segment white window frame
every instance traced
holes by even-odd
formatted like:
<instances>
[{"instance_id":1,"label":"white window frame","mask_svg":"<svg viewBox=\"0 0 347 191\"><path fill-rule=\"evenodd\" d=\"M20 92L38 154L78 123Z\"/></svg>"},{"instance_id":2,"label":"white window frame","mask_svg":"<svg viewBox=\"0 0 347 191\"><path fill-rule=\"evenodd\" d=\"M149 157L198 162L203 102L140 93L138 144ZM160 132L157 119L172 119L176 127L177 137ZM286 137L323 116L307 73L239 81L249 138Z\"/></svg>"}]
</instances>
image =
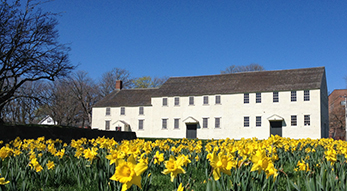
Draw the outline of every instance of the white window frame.
<instances>
[{"instance_id":1,"label":"white window frame","mask_svg":"<svg viewBox=\"0 0 347 191\"><path fill-rule=\"evenodd\" d=\"M106 111L105 115L108 116L112 115L111 114L111 108L110 107L106 107Z\"/></svg>"},{"instance_id":2,"label":"white window frame","mask_svg":"<svg viewBox=\"0 0 347 191\"><path fill-rule=\"evenodd\" d=\"M311 121L310 120L310 115L308 114L309 115L304 115L304 126L310 126Z\"/></svg>"},{"instance_id":3,"label":"white window frame","mask_svg":"<svg viewBox=\"0 0 347 191\"><path fill-rule=\"evenodd\" d=\"M220 127L221 129L221 117L215 117L215 128L219 129Z\"/></svg>"},{"instance_id":4,"label":"white window frame","mask_svg":"<svg viewBox=\"0 0 347 191\"><path fill-rule=\"evenodd\" d=\"M297 100L297 91L293 90L295 91L291 91L291 102L296 102Z\"/></svg>"},{"instance_id":5,"label":"white window frame","mask_svg":"<svg viewBox=\"0 0 347 191\"><path fill-rule=\"evenodd\" d=\"M221 104L221 95L216 95L215 98L215 104Z\"/></svg>"},{"instance_id":6,"label":"white window frame","mask_svg":"<svg viewBox=\"0 0 347 191\"><path fill-rule=\"evenodd\" d=\"M209 96L203 96L203 105L208 105L209 103Z\"/></svg>"},{"instance_id":7,"label":"white window frame","mask_svg":"<svg viewBox=\"0 0 347 191\"><path fill-rule=\"evenodd\" d=\"M244 104L249 104L249 93L244 93Z\"/></svg>"},{"instance_id":8,"label":"white window frame","mask_svg":"<svg viewBox=\"0 0 347 191\"><path fill-rule=\"evenodd\" d=\"M262 119L261 116L256 116L256 127L261 127L262 120L260 119Z\"/></svg>"},{"instance_id":9,"label":"white window frame","mask_svg":"<svg viewBox=\"0 0 347 191\"><path fill-rule=\"evenodd\" d=\"M168 118L162 118L162 129L168 129Z\"/></svg>"},{"instance_id":10,"label":"white window frame","mask_svg":"<svg viewBox=\"0 0 347 191\"><path fill-rule=\"evenodd\" d=\"M250 117L248 116L244 116L244 121L243 119L244 123L243 126L246 127L250 127ZM247 119L247 120L246 121L246 119Z\"/></svg>"},{"instance_id":11,"label":"white window frame","mask_svg":"<svg viewBox=\"0 0 347 191\"><path fill-rule=\"evenodd\" d=\"M194 105L194 96L189 96L189 105Z\"/></svg>"},{"instance_id":12,"label":"white window frame","mask_svg":"<svg viewBox=\"0 0 347 191\"><path fill-rule=\"evenodd\" d=\"M139 119L138 122L138 130L144 130L144 119Z\"/></svg>"},{"instance_id":13,"label":"white window frame","mask_svg":"<svg viewBox=\"0 0 347 191\"><path fill-rule=\"evenodd\" d=\"M163 98L162 101L162 106L168 106L168 98Z\"/></svg>"},{"instance_id":14,"label":"white window frame","mask_svg":"<svg viewBox=\"0 0 347 191\"><path fill-rule=\"evenodd\" d=\"M174 100L174 106L179 106L180 102L180 98L179 97L175 97Z\"/></svg>"},{"instance_id":15,"label":"white window frame","mask_svg":"<svg viewBox=\"0 0 347 191\"><path fill-rule=\"evenodd\" d=\"M141 106L139 108L139 115L144 115L144 108L145 107Z\"/></svg>"},{"instance_id":16,"label":"white window frame","mask_svg":"<svg viewBox=\"0 0 347 191\"><path fill-rule=\"evenodd\" d=\"M308 90L304 90L304 101L310 101L310 91Z\"/></svg>"},{"instance_id":17,"label":"white window frame","mask_svg":"<svg viewBox=\"0 0 347 191\"><path fill-rule=\"evenodd\" d=\"M297 115L291 115L291 126L297 126Z\"/></svg>"},{"instance_id":18,"label":"white window frame","mask_svg":"<svg viewBox=\"0 0 347 191\"><path fill-rule=\"evenodd\" d=\"M278 103L279 101L279 93L280 92L277 91L273 92L273 101L274 103Z\"/></svg>"},{"instance_id":19,"label":"white window frame","mask_svg":"<svg viewBox=\"0 0 347 191\"><path fill-rule=\"evenodd\" d=\"M120 115L125 115L125 107L121 107L120 110Z\"/></svg>"},{"instance_id":20,"label":"white window frame","mask_svg":"<svg viewBox=\"0 0 347 191\"><path fill-rule=\"evenodd\" d=\"M208 127L208 117L204 118L203 119L203 127L202 125L203 129L207 129Z\"/></svg>"},{"instance_id":21,"label":"white window frame","mask_svg":"<svg viewBox=\"0 0 347 191\"><path fill-rule=\"evenodd\" d=\"M174 129L179 129L179 121L180 119L179 118L175 118L174 121Z\"/></svg>"},{"instance_id":22,"label":"white window frame","mask_svg":"<svg viewBox=\"0 0 347 191\"><path fill-rule=\"evenodd\" d=\"M110 120L106 120L105 123L105 130L110 130Z\"/></svg>"},{"instance_id":23,"label":"white window frame","mask_svg":"<svg viewBox=\"0 0 347 191\"><path fill-rule=\"evenodd\" d=\"M256 95L256 103L261 103L261 92L257 92Z\"/></svg>"}]
</instances>

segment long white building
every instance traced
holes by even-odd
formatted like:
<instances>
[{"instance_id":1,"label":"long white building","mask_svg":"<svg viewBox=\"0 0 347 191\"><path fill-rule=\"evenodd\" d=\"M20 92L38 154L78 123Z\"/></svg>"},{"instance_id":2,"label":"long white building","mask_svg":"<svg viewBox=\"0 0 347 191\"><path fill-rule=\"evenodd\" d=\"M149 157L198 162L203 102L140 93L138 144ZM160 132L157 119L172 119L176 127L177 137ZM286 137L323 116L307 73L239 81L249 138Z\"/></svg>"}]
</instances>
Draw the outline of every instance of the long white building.
<instances>
[{"instance_id":1,"label":"long white building","mask_svg":"<svg viewBox=\"0 0 347 191\"><path fill-rule=\"evenodd\" d=\"M328 99L326 78L324 66L314 68L251 72L217 75L169 78L160 88L152 89L122 89L122 82L118 80L116 90L97 103L93 108L92 119L92 128L103 130L135 131L138 137L183 138L216 139L233 138L237 139L256 137L260 139L267 139L271 134L294 138L321 138L328 137Z\"/></svg>"}]
</instances>

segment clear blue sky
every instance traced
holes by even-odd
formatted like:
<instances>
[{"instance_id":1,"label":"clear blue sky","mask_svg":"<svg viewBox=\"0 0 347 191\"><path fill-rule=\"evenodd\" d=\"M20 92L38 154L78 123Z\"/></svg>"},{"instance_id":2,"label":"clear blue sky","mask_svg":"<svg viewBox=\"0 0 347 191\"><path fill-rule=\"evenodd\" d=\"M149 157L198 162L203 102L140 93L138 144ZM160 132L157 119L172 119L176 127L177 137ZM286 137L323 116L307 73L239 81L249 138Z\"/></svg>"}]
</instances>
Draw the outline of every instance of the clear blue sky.
<instances>
[{"instance_id":1,"label":"clear blue sky","mask_svg":"<svg viewBox=\"0 0 347 191\"><path fill-rule=\"evenodd\" d=\"M94 80L99 80L102 74L116 67L126 69L130 72L133 77L149 76L156 77L189 76L218 74L227 67L231 65L247 65L253 63L257 63L264 66L266 70L275 70L326 66L326 71L329 91L346 88L345 76L347 76L347 1L339 0L289 0L267 0L239 1L229 0L225 1L215 0L194 1L186 0L143 0L139 1L125 0L56 0L43 6L44 11L63 12L58 18L59 22L60 43L71 43L70 61L74 64L79 64L77 70L85 70Z\"/></svg>"}]
</instances>

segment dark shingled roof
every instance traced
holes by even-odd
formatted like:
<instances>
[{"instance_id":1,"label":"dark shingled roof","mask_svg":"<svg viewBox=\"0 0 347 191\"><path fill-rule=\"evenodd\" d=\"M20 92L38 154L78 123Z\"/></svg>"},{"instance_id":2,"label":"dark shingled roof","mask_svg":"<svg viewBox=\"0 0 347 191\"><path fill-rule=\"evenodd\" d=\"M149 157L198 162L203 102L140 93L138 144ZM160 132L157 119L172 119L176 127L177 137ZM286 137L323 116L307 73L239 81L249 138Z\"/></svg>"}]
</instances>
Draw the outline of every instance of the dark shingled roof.
<instances>
[{"instance_id":1,"label":"dark shingled roof","mask_svg":"<svg viewBox=\"0 0 347 191\"><path fill-rule=\"evenodd\" d=\"M255 92L287 91L293 90L316 89L320 89L322 80L325 73L325 67L317 67L315 68L296 69L288 70L266 71L248 72L229 74L204 76L186 77L173 77L168 79L155 93L154 97L171 96L193 96L202 95L225 94Z\"/></svg>"},{"instance_id":2,"label":"dark shingled roof","mask_svg":"<svg viewBox=\"0 0 347 191\"><path fill-rule=\"evenodd\" d=\"M146 89L128 89L116 90L111 93L95 104L94 107L111 107L130 106L151 106L151 99L152 95L156 90L157 92L157 88L150 88Z\"/></svg>"},{"instance_id":3,"label":"dark shingled roof","mask_svg":"<svg viewBox=\"0 0 347 191\"><path fill-rule=\"evenodd\" d=\"M295 90L316 89L320 89L325 71L325 67L317 67L315 68L296 69L288 70L266 71L248 72L229 74L203 76L185 77L170 77L159 89L132 89L116 90L97 103L96 103L94 107L109 107L132 106L151 106L151 97L191 96L205 95L224 94L260 92L285 91Z\"/></svg>"}]
</instances>

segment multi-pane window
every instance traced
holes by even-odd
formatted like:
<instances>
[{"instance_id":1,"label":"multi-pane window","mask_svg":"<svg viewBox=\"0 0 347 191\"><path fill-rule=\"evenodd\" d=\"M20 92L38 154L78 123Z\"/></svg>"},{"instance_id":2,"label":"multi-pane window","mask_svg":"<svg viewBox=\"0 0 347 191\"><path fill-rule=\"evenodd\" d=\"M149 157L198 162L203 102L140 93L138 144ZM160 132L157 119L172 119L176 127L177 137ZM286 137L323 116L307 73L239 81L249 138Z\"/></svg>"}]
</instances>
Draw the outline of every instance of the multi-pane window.
<instances>
[{"instance_id":1,"label":"multi-pane window","mask_svg":"<svg viewBox=\"0 0 347 191\"><path fill-rule=\"evenodd\" d=\"M106 109L106 115L110 115L111 113L110 108L108 106Z\"/></svg>"},{"instance_id":2,"label":"multi-pane window","mask_svg":"<svg viewBox=\"0 0 347 191\"><path fill-rule=\"evenodd\" d=\"M208 118L203 118L203 128L208 128Z\"/></svg>"},{"instance_id":3,"label":"multi-pane window","mask_svg":"<svg viewBox=\"0 0 347 191\"><path fill-rule=\"evenodd\" d=\"M291 102L293 102L297 101L297 98L296 91L291 91Z\"/></svg>"},{"instance_id":4,"label":"multi-pane window","mask_svg":"<svg viewBox=\"0 0 347 191\"><path fill-rule=\"evenodd\" d=\"M310 101L310 94L309 90L304 90L304 101Z\"/></svg>"},{"instance_id":5,"label":"multi-pane window","mask_svg":"<svg viewBox=\"0 0 347 191\"><path fill-rule=\"evenodd\" d=\"M203 96L203 104L205 105L209 104L209 99L208 98L210 97L206 96Z\"/></svg>"},{"instance_id":6,"label":"multi-pane window","mask_svg":"<svg viewBox=\"0 0 347 191\"><path fill-rule=\"evenodd\" d=\"M244 116L244 127L249 127L250 121L249 120L249 116Z\"/></svg>"},{"instance_id":7,"label":"multi-pane window","mask_svg":"<svg viewBox=\"0 0 347 191\"><path fill-rule=\"evenodd\" d=\"M216 95L215 100L216 105L217 104L221 104L221 96L220 95Z\"/></svg>"},{"instance_id":8,"label":"multi-pane window","mask_svg":"<svg viewBox=\"0 0 347 191\"><path fill-rule=\"evenodd\" d=\"M295 115L291 115L291 126L297 126L297 116Z\"/></svg>"},{"instance_id":9,"label":"multi-pane window","mask_svg":"<svg viewBox=\"0 0 347 191\"><path fill-rule=\"evenodd\" d=\"M139 115L143 115L144 113L144 107L140 106L142 107L139 107Z\"/></svg>"},{"instance_id":10,"label":"multi-pane window","mask_svg":"<svg viewBox=\"0 0 347 191\"><path fill-rule=\"evenodd\" d=\"M310 115L304 115L304 125L306 126L310 126Z\"/></svg>"},{"instance_id":11,"label":"multi-pane window","mask_svg":"<svg viewBox=\"0 0 347 191\"><path fill-rule=\"evenodd\" d=\"M143 130L144 124L144 120L142 119L141 118L138 122L138 128L139 130Z\"/></svg>"},{"instance_id":12,"label":"multi-pane window","mask_svg":"<svg viewBox=\"0 0 347 191\"><path fill-rule=\"evenodd\" d=\"M261 126L261 116L256 116L256 126L259 127Z\"/></svg>"},{"instance_id":13,"label":"multi-pane window","mask_svg":"<svg viewBox=\"0 0 347 191\"><path fill-rule=\"evenodd\" d=\"M215 128L220 128L220 119L222 118L215 118Z\"/></svg>"},{"instance_id":14,"label":"multi-pane window","mask_svg":"<svg viewBox=\"0 0 347 191\"><path fill-rule=\"evenodd\" d=\"M244 103L249 103L249 93L244 93Z\"/></svg>"},{"instance_id":15,"label":"multi-pane window","mask_svg":"<svg viewBox=\"0 0 347 191\"><path fill-rule=\"evenodd\" d=\"M121 110L120 113L121 115L125 115L125 107L121 107L120 110Z\"/></svg>"},{"instance_id":16,"label":"multi-pane window","mask_svg":"<svg viewBox=\"0 0 347 191\"><path fill-rule=\"evenodd\" d=\"M179 97L175 97L174 100L174 105L177 106L179 105Z\"/></svg>"},{"instance_id":17,"label":"multi-pane window","mask_svg":"<svg viewBox=\"0 0 347 191\"><path fill-rule=\"evenodd\" d=\"M279 92L273 92L273 102L279 102Z\"/></svg>"},{"instance_id":18,"label":"multi-pane window","mask_svg":"<svg viewBox=\"0 0 347 191\"><path fill-rule=\"evenodd\" d=\"M110 130L110 121L105 121L105 130Z\"/></svg>"},{"instance_id":19,"label":"multi-pane window","mask_svg":"<svg viewBox=\"0 0 347 191\"><path fill-rule=\"evenodd\" d=\"M179 129L179 119L174 119L174 129Z\"/></svg>"},{"instance_id":20,"label":"multi-pane window","mask_svg":"<svg viewBox=\"0 0 347 191\"><path fill-rule=\"evenodd\" d=\"M168 101L167 103L168 99L167 98L163 98L163 100L161 101L163 101L162 105L165 106L169 105L168 104Z\"/></svg>"},{"instance_id":21,"label":"multi-pane window","mask_svg":"<svg viewBox=\"0 0 347 191\"><path fill-rule=\"evenodd\" d=\"M261 103L261 93L256 93L256 103Z\"/></svg>"},{"instance_id":22,"label":"multi-pane window","mask_svg":"<svg viewBox=\"0 0 347 191\"><path fill-rule=\"evenodd\" d=\"M190 97L189 98L189 105L194 105L194 97L192 96Z\"/></svg>"},{"instance_id":23,"label":"multi-pane window","mask_svg":"<svg viewBox=\"0 0 347 191\"><path fill-rule=\"evenodd\" d=\"M162 119L162 129L167 129L167 119Z\"/></svg>"}]
</instances>

